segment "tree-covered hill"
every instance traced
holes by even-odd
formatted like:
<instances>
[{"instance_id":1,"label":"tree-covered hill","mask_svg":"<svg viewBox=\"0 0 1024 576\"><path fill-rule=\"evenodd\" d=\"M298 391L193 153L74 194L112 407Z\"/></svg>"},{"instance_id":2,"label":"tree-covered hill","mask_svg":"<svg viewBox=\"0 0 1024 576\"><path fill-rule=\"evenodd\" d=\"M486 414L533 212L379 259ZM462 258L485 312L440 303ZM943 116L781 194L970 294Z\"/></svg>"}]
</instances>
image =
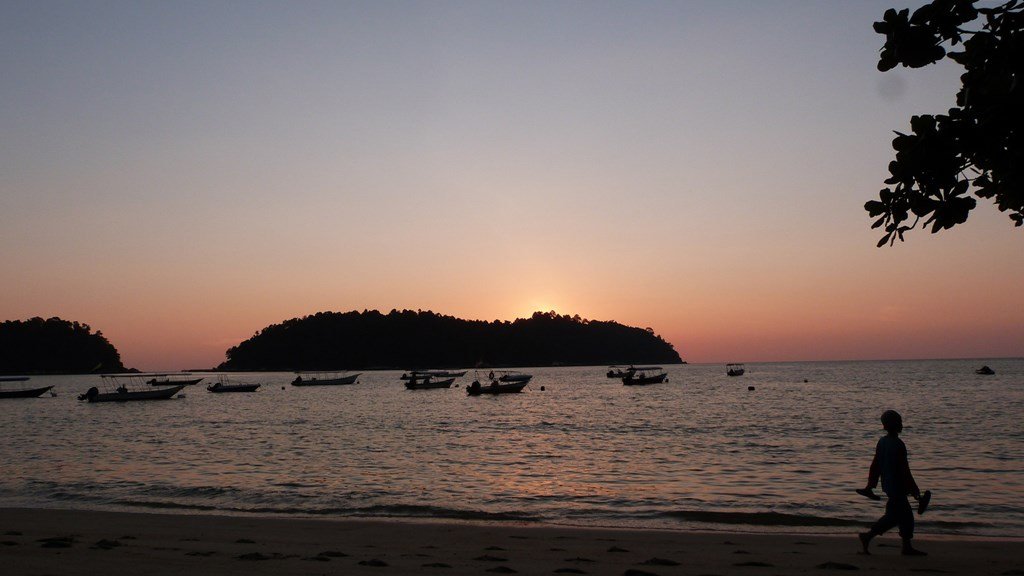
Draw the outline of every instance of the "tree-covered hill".
<instances>
[{"instance_id":1,"label":"tree-covered hill","mask_svg":"<svg viewBox=\"0 0 1024 576\"><path fill-rule=\"evenodd\" d=\"M387 314L375 311L324 312L271 325L226 352L227 360L219 368L225 370L308 370L316 369L419 368L629 364L634 363L681 363L681 358L671 345L649 329L631 327L610 321L592 321L551 312L536 312L531 318L512 321L473 321L421 311L393 310Z\"/></svg>"},{"instance_id":2,"label":"tree-covered hill","mask_svg":"<svg viewBox=\"0 0 1024 576\"><path fill-rule=\"evenodd\" d=\"M0 374L23 374L117 372L124 370L118 351L99 331L92 333L89 325L54 317L46 320L36 317L25 321L6 321L0 324Z\"/></svg>"}]
</instances>

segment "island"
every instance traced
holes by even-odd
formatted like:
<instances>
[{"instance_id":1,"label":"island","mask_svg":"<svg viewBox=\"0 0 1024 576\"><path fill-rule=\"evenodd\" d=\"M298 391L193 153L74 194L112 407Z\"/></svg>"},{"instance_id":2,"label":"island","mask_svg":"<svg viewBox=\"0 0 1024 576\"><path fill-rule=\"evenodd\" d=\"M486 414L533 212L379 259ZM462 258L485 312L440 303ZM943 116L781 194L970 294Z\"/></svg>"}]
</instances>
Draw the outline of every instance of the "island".
<instances>
[{"instance_id":1,"label":"island","mask_svg":"<svg viewBox=\"0 0 1024 576\"><path fill-rule=\"evenodd\" d=\"M24 321L11 320L0 323L0 374L76 374L102 372L125 372L118 350L98 331L93 333L90 325L57 317L46 319L35 317Z\"/></svg>"},{"instance_id":2,"label":"island","mask_svg":"<svg viewBox=\"0 0 1024 576\"><path fill-rule=\"evenodd\" d=\"M465 320L428 311L394 310L386 314L376 310L345 312L323 312L267 326L248 339L226 351L227 360L217 368L226 371L269 371L335 369L405 369L427 367L435 368L639 364L679 364L683 361L672 345L648 328L631 327L612 321L598 321L549 312L536 312L529 318L506 321Z\"/></svg>"}]
</instances>

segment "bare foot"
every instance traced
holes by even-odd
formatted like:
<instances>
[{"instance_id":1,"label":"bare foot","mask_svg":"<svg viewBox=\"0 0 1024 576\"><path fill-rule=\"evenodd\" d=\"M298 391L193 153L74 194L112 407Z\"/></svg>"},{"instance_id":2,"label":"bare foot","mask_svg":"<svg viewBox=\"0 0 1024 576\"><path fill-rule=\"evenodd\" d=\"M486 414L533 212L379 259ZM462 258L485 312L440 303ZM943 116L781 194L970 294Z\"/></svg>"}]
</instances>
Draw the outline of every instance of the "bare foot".
<instances>
[{"instance_id":1,"label":"bare foot","mask_svg":"<svg viewBox=\"0 0 1024 576\"><path fill-rule=\"evenodd\" d=\"M863 554L870 555L869 546L872 536L870 532L866 532L864 533L860 533L858 536L861 543L862 544Z\"/></svg>"}]
</instances>

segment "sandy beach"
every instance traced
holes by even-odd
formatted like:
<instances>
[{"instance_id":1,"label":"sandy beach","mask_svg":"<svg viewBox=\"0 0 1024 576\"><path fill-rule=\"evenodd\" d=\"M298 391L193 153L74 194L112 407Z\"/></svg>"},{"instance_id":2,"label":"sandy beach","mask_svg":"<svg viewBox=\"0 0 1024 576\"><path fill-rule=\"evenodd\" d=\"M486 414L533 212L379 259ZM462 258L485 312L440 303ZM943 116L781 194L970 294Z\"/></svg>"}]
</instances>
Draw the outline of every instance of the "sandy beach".
<instances>
[{"instance_id":1,"label":"sandy beach","mask_svg":"<svg viewBox=\"0 0 1024 576\"><path fill-rule=\"evenodd\" d=\"M1024 575L1024 548L1022 542L923 536L915 542L930 555L923 558L901 557L896 536L877 538L872 555L859 554L855 535L837 536L599 529L515 524L436 523L427 521L325 520L24 509L0 509L0 552L5 574L228 574L238 573L315 575L326 574L589 574L593 575L748 574L797 574L874 569L889 574L926 573Z\"/></svg>"}]
</instances>

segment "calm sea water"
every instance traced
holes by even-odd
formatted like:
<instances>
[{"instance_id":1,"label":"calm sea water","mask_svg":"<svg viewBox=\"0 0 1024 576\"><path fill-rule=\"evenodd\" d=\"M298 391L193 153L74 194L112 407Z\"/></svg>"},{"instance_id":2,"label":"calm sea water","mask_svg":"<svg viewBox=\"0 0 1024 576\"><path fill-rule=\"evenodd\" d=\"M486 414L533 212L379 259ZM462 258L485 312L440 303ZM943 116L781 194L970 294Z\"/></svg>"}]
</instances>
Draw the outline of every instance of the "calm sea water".
<instances>
[{"instance_id":1,"label":"calm sea water","mask_svg":"<svg viewBox=\"0 0 1024 576\"><path fill-rule=\"evenodd\" d=\"M19 506L267 515L419 517L663 528L716 528L845 532L882 514L882 505L857 496L881 430L878 415L890 407L903 413L912 468L920 486L935 492L931 510L918 520L921 532L1024 537L1024 360L748 364L745 377L728 378L722 365L669 366L669 383L630 388L604 377L605 367L525 369L536 377L523 394L494 397L466 397L472 371L451 390L406 391L395 372L368 372L353 386L296 388L288 385L291 373L235 374L233 380L265 384L254 394L209 394L204 382L173 401L98 404L79 403L75 397L100 380L94 376L35 377L31 384L54 384L57 397L0 401L0 506ZM983 362L997 370L994 377L973 374Z\"/></svg>"}]
</instances>

